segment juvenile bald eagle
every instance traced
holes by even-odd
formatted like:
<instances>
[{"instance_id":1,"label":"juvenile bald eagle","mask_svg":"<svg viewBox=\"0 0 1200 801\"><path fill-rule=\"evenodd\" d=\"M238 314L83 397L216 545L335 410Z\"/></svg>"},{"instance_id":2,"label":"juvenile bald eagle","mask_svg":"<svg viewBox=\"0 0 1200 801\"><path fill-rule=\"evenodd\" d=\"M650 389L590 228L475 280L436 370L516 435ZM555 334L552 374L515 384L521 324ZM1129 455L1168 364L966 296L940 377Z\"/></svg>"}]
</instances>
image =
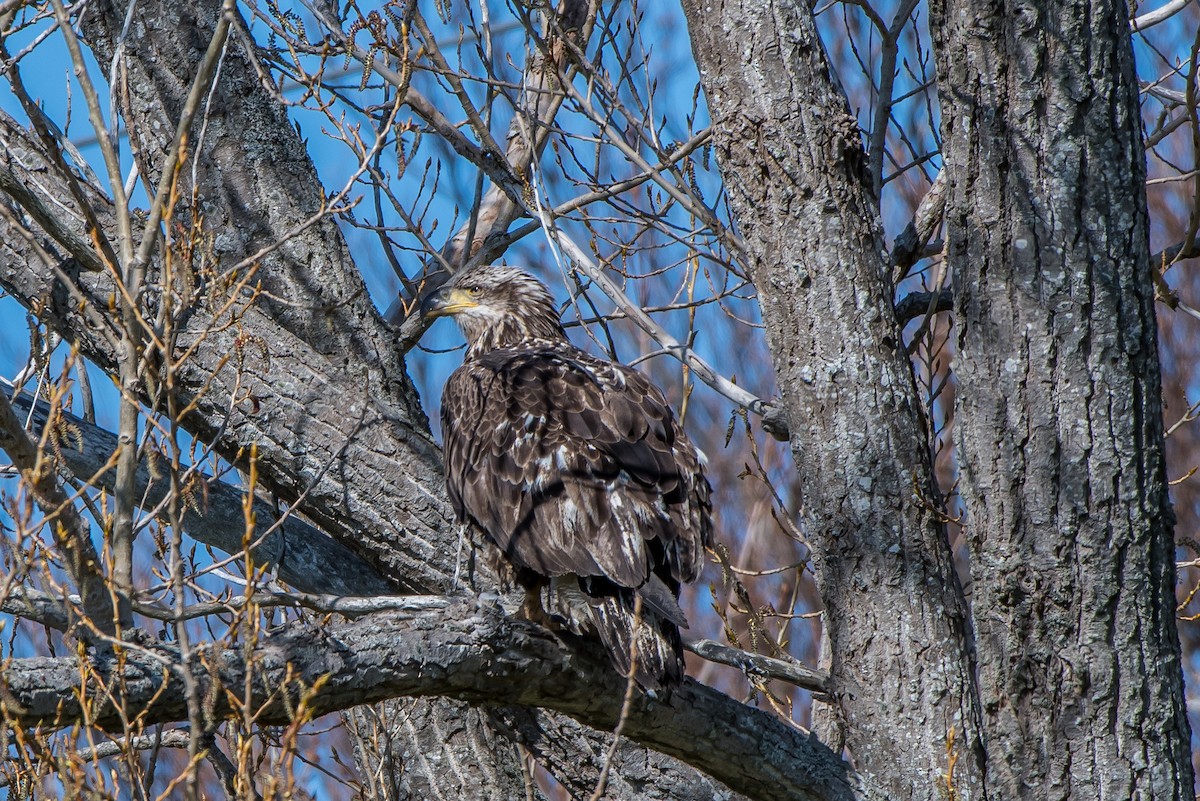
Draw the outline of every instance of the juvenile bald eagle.
<instances>
[{"instance_id":1,"label":"juvenile bald eagle","mask_svg":"<svg viewBox=\"0 0 1200 801\"><path fill-rule=\"evenodd\" d=\"M679 628L688 626L677 601L680 584L698 578L712 534L710 492L698 451L688 439L661 392L637 370L583 352L568 341L547 287L525 272L501 265L465 269L421 303L423 317L453 316L469 342L464 361L445 384L441 407L448 492L459 519L494 550L498 570L526 589L525 615L544 623L546 610L580 634L598 634L616 668L627 676L636 652L636 681L651 692L679 682L684 670Z\"/></svg>"}]
</instances>

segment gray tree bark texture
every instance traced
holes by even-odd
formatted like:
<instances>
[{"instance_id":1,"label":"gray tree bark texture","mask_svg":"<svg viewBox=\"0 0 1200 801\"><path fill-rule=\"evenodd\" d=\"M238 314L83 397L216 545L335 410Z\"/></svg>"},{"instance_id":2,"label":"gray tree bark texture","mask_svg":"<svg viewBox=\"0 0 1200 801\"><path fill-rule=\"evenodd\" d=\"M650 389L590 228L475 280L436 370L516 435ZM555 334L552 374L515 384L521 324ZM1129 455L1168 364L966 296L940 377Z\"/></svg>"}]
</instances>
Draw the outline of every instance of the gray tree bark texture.
<instances>
[{"instance_id":1,"label":"gray tree bark texture","mask_svg":"<svg viewBox=\"0 0 1200 801\"><path fill-rule=\"evenodd\" d=\"M1052 0L982 3L935 0L930 5L942 111L947 198L946 255L956 294L958 405L956 422L972 567L989 789L996 797L1042 799L1123 798L1192 799L1193 779L1175 616L1173 525L1164 468L1161 392L1144 186L1145 164L1127 6L1112 0Z\"/></svg>"},{"instance_id":2,"label":"gray tree bark texture","mask_svg":"<svg viewBox=\"0 0 1200 801\"><path fill-rule=\"evenodd\" d=\"M522 744L533 757L550 771L573 798L590 798L598 784L601 774L595 767L603 762L578 763L575 752L561 748L563 742L578 744L598 757L607 754L612 744L612 734L581 724L569 717L551 714L535 707L502 707L489 710L489 720ZM699 801L746 801L746 795L733 792L716 780L702 773L686 769L682 763L672 763L655 752L623 737L616 748L605 797L637 799L641 801L679 801L684 798Z\"/></svg>"},{"instance_id":3,"label":"gray tree bark texture","mask_svg":"<svg viewBox=\"0 0 1200 801\"><path fill-rule=\"evenodd\" d=\"M721 171L748 254L748 265L760 301L804 489L804 521L822 597L835 703L833 720L819 730L835 748L843 743L855 767L895 799L940 799L952 791L964 798L983 798L983 765L967 611L942 525L912 376L893 311L879 212L870 192L858 127L830 73L808 3L797 0L684 0L695 54L711 114ZM948 759L958 759L951 776Z\"/></svg>"}]
</instances>

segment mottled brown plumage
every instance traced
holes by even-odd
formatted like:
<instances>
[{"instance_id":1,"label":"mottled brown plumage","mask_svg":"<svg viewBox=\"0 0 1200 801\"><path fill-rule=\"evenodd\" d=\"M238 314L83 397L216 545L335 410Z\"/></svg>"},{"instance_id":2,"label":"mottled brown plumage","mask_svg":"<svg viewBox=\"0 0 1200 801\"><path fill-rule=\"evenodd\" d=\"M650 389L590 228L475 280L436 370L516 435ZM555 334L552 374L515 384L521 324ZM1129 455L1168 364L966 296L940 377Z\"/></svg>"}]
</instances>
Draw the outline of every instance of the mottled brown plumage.
<instances>
[{"instance_id":1,"label":"mottled brown plumage","mask_svg":"<svg viewBox=\"0 0 1200 801\"><path fill-rule=\"evenodd\" d=\"M424 301L421 312L428 316L453 315L469 341L465 362L447 381L441 402L448 491L458 516L502 555L519 585L546 598L545 607L579 633L597 632L618 669L628 675L631 655L636 650L638 684L651 691L676 683L682 678L682 648L678 628L687 624L677 602L680 583L698 578L711 537L710 490L700 458L659 390L636 370L588 354L568 342L547 288L525 272L508 267L486 266L464 271ZM640 598L640 624L634 623Z\"/></svg>"}]
</instances>

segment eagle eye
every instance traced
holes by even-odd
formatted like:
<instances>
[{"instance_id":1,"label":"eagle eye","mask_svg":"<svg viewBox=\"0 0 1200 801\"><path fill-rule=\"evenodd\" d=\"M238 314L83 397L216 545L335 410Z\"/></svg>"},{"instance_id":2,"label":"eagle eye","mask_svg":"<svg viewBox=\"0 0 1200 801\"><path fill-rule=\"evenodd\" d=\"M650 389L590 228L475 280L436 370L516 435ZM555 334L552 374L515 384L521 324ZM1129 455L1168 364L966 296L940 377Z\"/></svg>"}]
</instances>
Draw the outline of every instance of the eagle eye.
<instances>
[{"instance_id":1,"label":"eagle eye","mask_svg":"<svg viewBox=\"0 0 1200 801\"><path fill-rule=\"evenodd\" d=\"M469 296L474 297L478 297L482 292L481 286L476 285L470 285L464 288L464 290Z\"/></svg>"}]
</instances>

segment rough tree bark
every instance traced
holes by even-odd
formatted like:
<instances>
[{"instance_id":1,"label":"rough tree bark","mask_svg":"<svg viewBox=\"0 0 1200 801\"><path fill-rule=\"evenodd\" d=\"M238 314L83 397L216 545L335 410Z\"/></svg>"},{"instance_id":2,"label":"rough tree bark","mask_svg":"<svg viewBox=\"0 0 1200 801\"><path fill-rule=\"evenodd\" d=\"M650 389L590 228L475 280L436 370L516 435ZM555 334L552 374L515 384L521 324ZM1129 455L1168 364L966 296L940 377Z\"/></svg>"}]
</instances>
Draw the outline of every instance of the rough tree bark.
<instances>
[{"instance_id":1,"label":"rough tree bark","mask_svg":"<svg viewBox=\"0 0 1200 801\"><path fill-rule=\"evenodd\" d=\"M808 3L789 0L685 0L695 56L711 113L721 173L747 250L792 434L792 444L804 488L804 520L824 605L824 629L829 639L836 714L822 733L836 749L843 741L856 767L897 799L940 799L953 788L965 797L982 797L983 769L968 620L941 518L911 372L891 304L891 290L878 208L873 200L857 125L830 74ZM958 757L951 777L947 759Z\"/></svg>"},{"instance_id":2,"label":"rough tree bark","mask_svg":"<svg viewBox=\"0 0 1200 801\"><path fill-rule=\"evenodd\" d=\"M956 296L958 403L956 423L971 552L989 790L1002 798L1193 798L1193 778L1175 618L1173 523L1165 479L1160 381L1145 195L1145 164L1127 6L1118 0L1055 0L977 3L937 0L931 3L948 184L946 250Z\"/></svg>"}]
</instances>

